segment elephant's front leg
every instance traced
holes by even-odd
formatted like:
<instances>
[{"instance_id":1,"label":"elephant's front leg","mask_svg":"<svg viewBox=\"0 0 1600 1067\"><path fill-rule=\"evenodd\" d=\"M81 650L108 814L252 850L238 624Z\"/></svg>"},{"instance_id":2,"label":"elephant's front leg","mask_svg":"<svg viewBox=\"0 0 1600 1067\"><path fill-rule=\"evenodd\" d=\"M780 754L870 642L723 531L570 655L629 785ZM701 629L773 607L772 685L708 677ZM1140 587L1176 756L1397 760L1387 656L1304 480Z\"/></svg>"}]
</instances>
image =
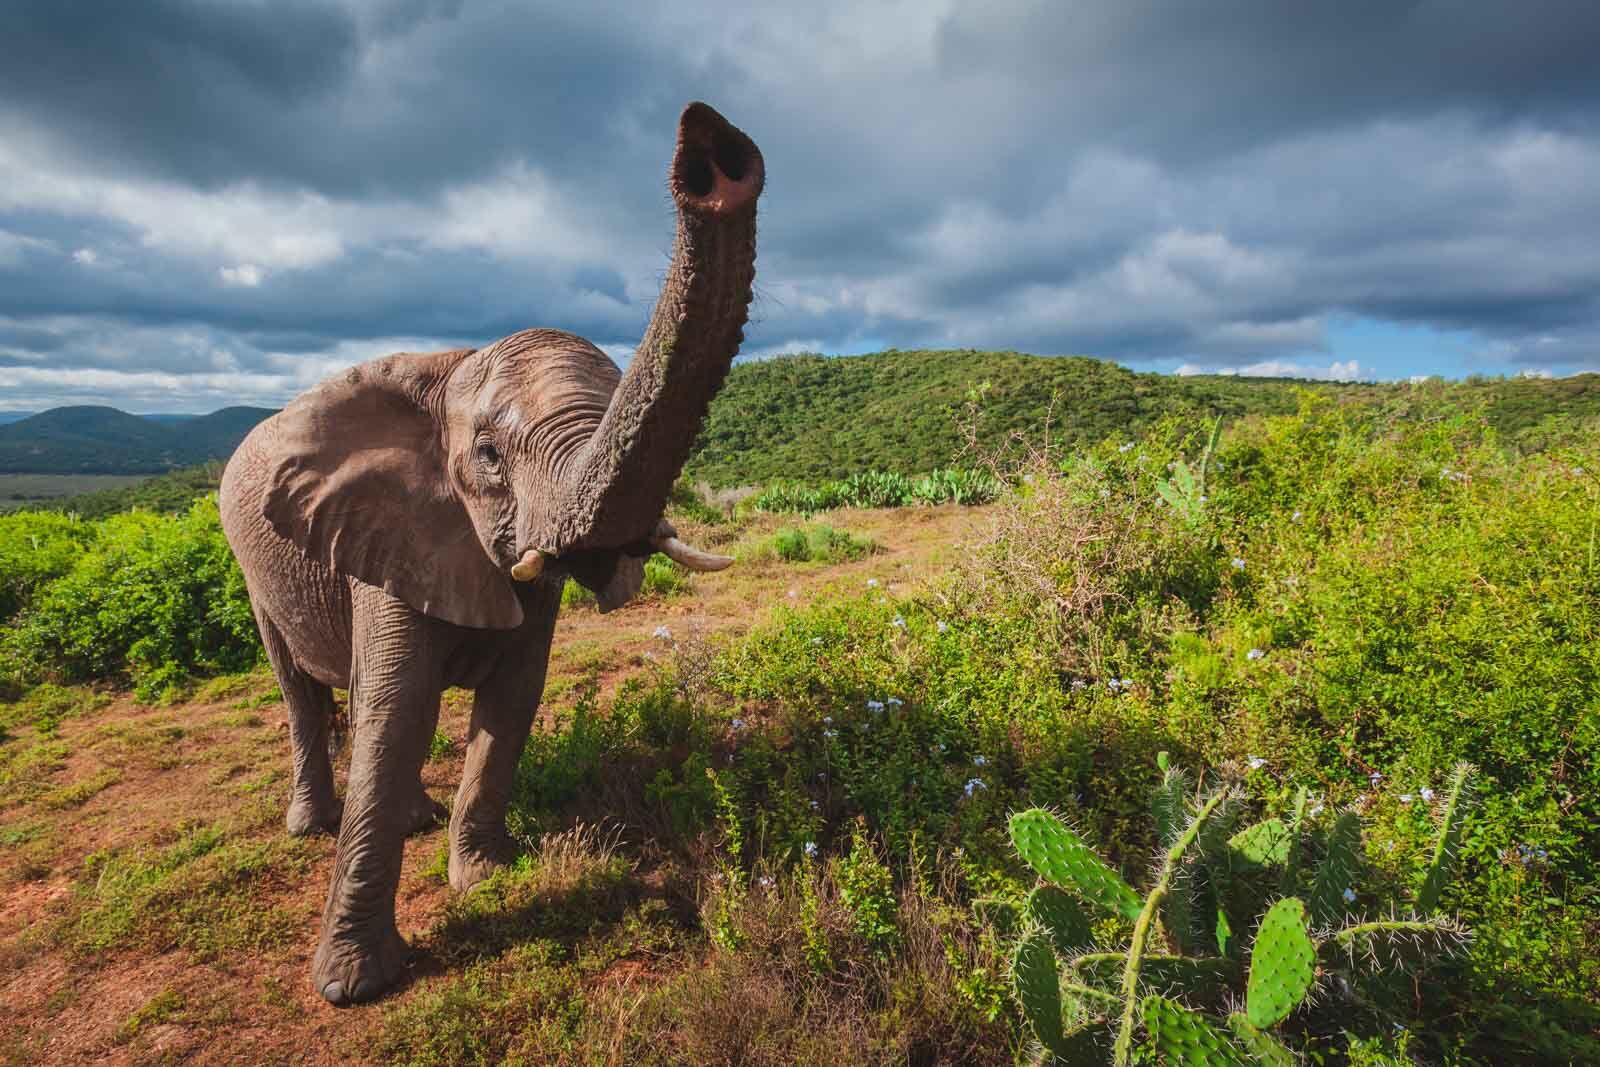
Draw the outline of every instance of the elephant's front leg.
<instances>
[{"instance_id":1,"label":"elephant's front leg","mask_svg":"<svg viewBox=\"0 0 1600 1067\"><path fill-rule=\"evenodd\" d=\"M505 822L516 770L542 694L556 615L559 609L560 580L544 581L524 601L526 620L515 644L514 659L506 662L476 691L468 737L465 766L450 821L449 881L453 889L465 892L514 856L515 847L506 830Z\"/></svg>"},{"instance_id":2,"label":"elephant's front leg","mask_svg":"<svg viewBox=\"0 0 1600 1067\"><path fill-rule=\"evenodd\" d=\"M321 938L312 966L314 986L336 1006L374 999L401 977L408 950L395 925L395 897L401 870L404 839L411 826L418 779L426 753L428 726L436 716L441 687L439 625L381 590L354 582L353 659L350 699L353 740L352 758L332 881L323 916Z\"/></svg>"}]
</instances>

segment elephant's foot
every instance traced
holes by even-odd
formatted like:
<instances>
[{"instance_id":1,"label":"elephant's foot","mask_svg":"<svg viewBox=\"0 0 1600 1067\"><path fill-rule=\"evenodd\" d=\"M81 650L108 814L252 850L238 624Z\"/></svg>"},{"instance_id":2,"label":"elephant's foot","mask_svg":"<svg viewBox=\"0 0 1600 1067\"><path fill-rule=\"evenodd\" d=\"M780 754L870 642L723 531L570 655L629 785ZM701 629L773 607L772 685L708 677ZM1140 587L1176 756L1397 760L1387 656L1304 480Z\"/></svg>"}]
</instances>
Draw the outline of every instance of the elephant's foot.
<instances>
[{"instance_id":1,"label":"elephant's foot","mask_svg":"<svg viewBox=\"0 0 1600 1067\"><path fill-rule=\"evenodd\" d=\"M509 863L516 855L517 847L509 835L502 830L498 835L482 835L470 846L452 844L448 865L449 884L458 892L465 892L491 876L496 869ZM481 836L489 836L488 842L481 841Z\"/></svg>"},{"instance_id":2,"label":"elephant's foot","mask_svg":"<svg viewBox=\"0 0 1600 1067\"><path fill-rule=\"evenodd\" d=\"M325 832L332 834L336 833L342 816L343 803L333 798L319 800L309 797L299 797L292 800L287 811L286 822L288 833L292 836L307 836Z\"/></svg>"},{"instance_id":3,"label":"elephant's foot","mask_svg":"<svg viewBox=\"0 0 1600 1067\"><path fill-rule=\"evenodd\" d=\"M330 1004L340 1007L374 1000L398 982L404 971L411 950L391 924L368 939L324 938L319 945L312 966L312 984Z\"/></svg>"},{"instance_id":4,"label":"elephant's foot","mask_svg":"<svg viewBox=\"0 0 1600 1067\"><path fill-rule=\"evenodd\" d=\"M410 800L403 818L407 836L432 828L447 813L445 806L428 795L419 782L414 796Z\"/></svg>"}]
</instances>

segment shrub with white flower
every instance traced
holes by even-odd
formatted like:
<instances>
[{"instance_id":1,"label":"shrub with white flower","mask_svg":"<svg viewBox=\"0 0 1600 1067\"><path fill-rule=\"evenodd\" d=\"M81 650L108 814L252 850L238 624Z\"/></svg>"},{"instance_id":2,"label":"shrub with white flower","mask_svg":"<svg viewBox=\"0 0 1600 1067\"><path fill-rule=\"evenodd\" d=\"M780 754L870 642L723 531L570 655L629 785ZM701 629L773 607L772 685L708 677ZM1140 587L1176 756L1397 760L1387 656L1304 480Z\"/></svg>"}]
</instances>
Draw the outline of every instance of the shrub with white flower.
<instances>
[{"instance_id":1,"label":"shrub with white flower","mask_svg":"<svg viewBox=\"0 0 1600 1067\"><path fill-rule=\"evenodd\" d=\"M967 781L964 786L964 791L966 795L970 797L978 790L986 790L988 785L980 778L975 777Z\"/></svg>"},{"instance_id":2,"label":"shrub with white flower","mask_svg":"<svg viewBox=\"0 0 1600 1067\"><path fill-rule=\"evenodd\" d=\"M1247 653L1247 659L1254 661L1264 658L1265 652L1259 648L1252 648Z\"/></svg>"},{"instance_id":3,"label":"shrub with white flower","mask_svg":"<svg viewBox=\"0 0 1600 1067\"><path fill-rule=\"evenodd\" d=\"M1346 887L1342 895L1344 900L1348 903L1353 903L1357 900L1357 895L1353 888Z\"/></svg>"},{"instance_id":4,"label":"shrub with white flower","mask_svg":"<svg viewBox=\"0 0 1600 1067\"><path fill-rule=\"evenodd\" d=\"M808 858L815 858L818 850L816 843L807 841L803 847L803 853Z\"/></svg>"},{"instance_id":5,"label":"shrub with white flower","mask_svg":"<svg viewBox=\"0 0 1600 1067\"><path fill-rule=\"evenodd\" d=\"M1424 802L1431 803L1434 799L1435 795L1433 790L1429 787L1424 786L1420 791L1421 798Z\"/></svg>"},{"instance_id":6,"label":"shrub with white flower","mask_svg":"<svg viewBox=\"0 0 1600 1067\"><path fill-rule=\"evenodd\" d=\"M1247 763L1251 770L1258 770L1265 766L1267 762L1264 758L1257 756L1248 756Z\"/></svg>"},{"instance_id":7,"label":"shrub with white flower","mask_svg":"<svg viewBox=\"0 0 1600 1067\"><path fill-rule=\"evenodd\" d=\"M905 630L907 626L907 622L903 616L896 615L892 621L892 625L896 628L901 630Z\"/></svg>"},{"instance_id":8,"label":"shrub with white flower","mask_svg":"<svg viewBox=\"0 0 1600 1067\"><path fill-rule=\"evenodd\" d=\"M948 629L948 623L944 620L936 620L936 629L938 633L945 633Z\"/></svg>"},{"instance_id":9,"label":"shrub with white flower","mask_svg":"<svg viewBox=\"0 0 1600 1067\"><path fill-rule=\"evenodd\" d=\"M745 723L743 719L739 718L735 718L731 720L730 726L735 731L742 731L745 727Z\"/></svg>"},{"instance_id":10,"label":"shrub with white flower","mask_svg":"<svg viewBox=\"0 0 1600 1067\"><path fill-rule=\"evenodd\" d=\"M868 589L875 589L879 587L879 581L875 578L869 578L866 583Z\"/></svg>"},{"instance_id":11,"label":"shrub with white flower","mask_svg":"<svg viewBox=\"0 0 1600 1067\"><path fill-rule=\"evenodd\" d=\"M671 640L671 632L665 624L656 626L652 634L652 638L663 640Z\"/></svg>"},{"instance_id":12,"label":"shrub with white flower","mask_svg":"<svg viewBox=\"0 0 1600 1067\"><path fill-rule=\"evenodd\" d=\"M867 710L874 712L881 712L885 706L882 701L868 699L865 704Z\"/></svg>"},{"instance_id":13,"label":"shrub with white flower","mask_svg":"<svg viewBox=\"0 0 1600 1067\"><path fill-rule=\"evenodd\" d=\"M1243 571L1246 566L1246 562L1243 558L1235 557L1231 560L1232 569Z\"/></svg>"},{"instance_id":14,"label":"shrub with white flower","mask_svg":"<svg viewBox=\"0 0 1600 1067\"><path fill-rule=\"evenodd\" d=\"M973 761L974 765L978 767L984 767L987 763L986 756L985 758L982 754L974 756Z\"/></svg>"}]
</instances>

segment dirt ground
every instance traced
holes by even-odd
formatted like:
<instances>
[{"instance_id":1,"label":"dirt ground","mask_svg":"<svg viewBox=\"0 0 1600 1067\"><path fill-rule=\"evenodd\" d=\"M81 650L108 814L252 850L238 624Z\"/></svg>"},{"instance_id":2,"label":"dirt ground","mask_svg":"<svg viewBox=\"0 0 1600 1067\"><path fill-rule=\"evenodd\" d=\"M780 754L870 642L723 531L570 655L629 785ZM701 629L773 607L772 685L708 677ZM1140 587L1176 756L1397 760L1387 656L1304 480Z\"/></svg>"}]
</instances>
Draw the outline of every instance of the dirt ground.
<instances>
[{"instance_id":1,"label":"dirt ground","mask_svg":"<svg viewBox=\"0 0 1600 1067\"><path fill-rule=\"evenodd\" d=\"M334 1010L314 992L307 977L335 843L330 837L290 840L281 827L288 786L287 724L270 675L260 672L203 685L189 702L152 708L116 692L102 706L65 718L52 740L20 727L0 747L14 753L0 793L0 1063L372 1063L366 1050L381 1016L374 1006ZM749 628L778 604L802 605L831 591L860 592L871 577L890 592L907 592L950 558L983 510L948 508L831 513L821 520L879 542L881 553L841 565L753 563L694 578L688 593L638 602L605 617L586 605L564 612L558 628L545 706L563 704L581 681L595 677L605 690L671 652L670 642L712 639ZM442 824L409 840L398 900L400 932L414 942L430 929L451 891L432 873L446 836ZM192 899L140 892L139 874L206 834L217 835L230 864L224 878L193 887ZM449 801L461 770L460 744L425 765L424 782L435 799ZM452 739L464 737L469 698L451 692L441 711L440 730ZM386 1000L411 996L419 978L449 969L425 952L414 964L412 982ZM745 542L768 534L781 523L765 518L738 533ZM716 527L696 532L707 548L718 549ZM106 901L124 901L126 912L112 912Z\"/></svg>"}]
</instances>

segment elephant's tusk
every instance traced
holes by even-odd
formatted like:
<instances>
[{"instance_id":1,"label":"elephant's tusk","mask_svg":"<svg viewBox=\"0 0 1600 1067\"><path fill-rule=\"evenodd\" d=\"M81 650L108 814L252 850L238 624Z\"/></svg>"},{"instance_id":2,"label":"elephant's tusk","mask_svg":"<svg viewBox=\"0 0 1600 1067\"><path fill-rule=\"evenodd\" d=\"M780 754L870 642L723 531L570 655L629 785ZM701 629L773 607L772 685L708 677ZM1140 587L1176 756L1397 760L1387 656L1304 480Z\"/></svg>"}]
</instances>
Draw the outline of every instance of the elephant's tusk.
<instances>
[{"instance_id":1,"label":"elephant's tusk","mask_svg":"<svg viewBox=\"0 0 1600 1067\"><path fill-rule=\"evenodd\" d=\"M536 549L529 549L523 556L520 561L511 568L511 575L513 579L524 582L534 580L541 574L545 564L545 558L543 553Z\"/></svg>"},{"instance_id":2,"label":"elephant's tusk","mask_svg":"<svg viewBox=\"0 0 1600 1067\"><path fill-rule=\"evenodd\" d=\"M712 554L683 543L674 536L658 536L651 538L651 543L654 548L691 571L702 572L722 571L734 562L734 557Z\"/></svg>"}]
</instances>

